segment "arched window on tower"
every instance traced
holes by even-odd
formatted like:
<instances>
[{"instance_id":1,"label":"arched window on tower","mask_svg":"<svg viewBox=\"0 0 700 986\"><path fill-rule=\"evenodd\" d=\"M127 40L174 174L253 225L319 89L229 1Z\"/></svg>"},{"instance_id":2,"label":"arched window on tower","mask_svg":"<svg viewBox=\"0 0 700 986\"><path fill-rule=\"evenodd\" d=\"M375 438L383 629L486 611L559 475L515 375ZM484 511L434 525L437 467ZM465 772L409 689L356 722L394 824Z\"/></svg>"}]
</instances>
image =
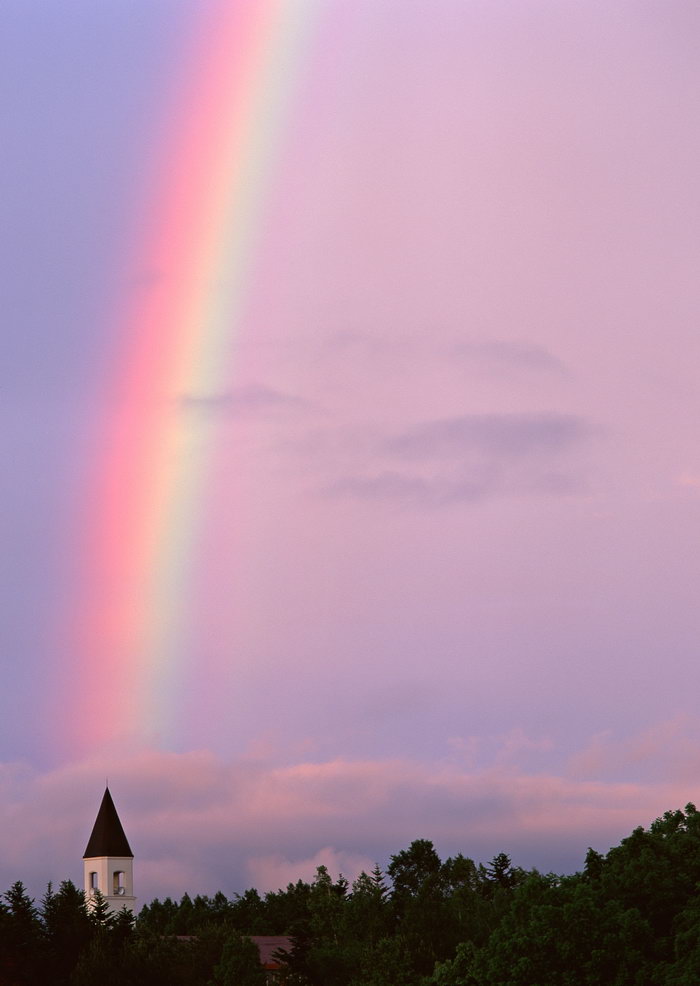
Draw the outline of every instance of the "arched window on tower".
<instances>
[{"instance_id":1,"label":"arched window on tower","mask_svg":"<svg viewBox=\"0 0 700 986\"><path fill-rule=\"evenodd\" d=\"M126 894L125 881L125 875L124 871L115 871L113 875L113 895L118 896L122 896Z\"/></svg>"},{"instance_id":2,"label":"arched window on tower","mask_svg":"<svg viewBox=\"0 0 700 986\"><path fill-rule=\"evenodd\" d=\"M90 871L89 876L88 887L90 895L94 895L98 888L98 873L95 871Z\"/></svg>"}]
</instances>

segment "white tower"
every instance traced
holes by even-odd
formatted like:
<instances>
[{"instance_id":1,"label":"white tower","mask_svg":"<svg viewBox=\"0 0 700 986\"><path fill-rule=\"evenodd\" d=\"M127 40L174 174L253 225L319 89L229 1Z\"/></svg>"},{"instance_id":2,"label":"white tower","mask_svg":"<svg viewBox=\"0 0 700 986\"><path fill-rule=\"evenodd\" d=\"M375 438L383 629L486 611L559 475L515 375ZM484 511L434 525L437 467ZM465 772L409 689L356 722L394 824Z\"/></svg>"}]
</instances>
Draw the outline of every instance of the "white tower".
<instances>
[{"instance_id":1,"label":"white tower","mask_svg":"<svg viewBox=\"0 0 700 986\"><path fill-rule=\"evenodd\" d=\"M98 890L108 904L111 913L118 913L123 907L135 912L136 899L133 893L133 855L108 788L106 788L84 856L84 887L88 906Z\"/></svg>"}]
</instances>

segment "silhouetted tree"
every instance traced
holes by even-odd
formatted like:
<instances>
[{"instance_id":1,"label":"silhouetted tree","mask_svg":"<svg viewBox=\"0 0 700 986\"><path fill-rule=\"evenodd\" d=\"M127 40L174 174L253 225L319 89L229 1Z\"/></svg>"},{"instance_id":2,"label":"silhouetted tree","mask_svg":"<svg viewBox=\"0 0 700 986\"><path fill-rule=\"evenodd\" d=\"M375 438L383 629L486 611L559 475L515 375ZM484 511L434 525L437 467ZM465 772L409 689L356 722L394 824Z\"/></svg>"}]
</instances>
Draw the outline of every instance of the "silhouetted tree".
<instances>
[{"instance_id":1,"label":"silhouetted tree","mask_svg":"<svg viewBox=\"0 0 700 986\"><path fill-rule=\"evenodd\" d=\"M16 881L4 895L6 906L2 922L3 926L3 936L0 945L0 966L11 984L32 986L40 980L44 957L43 942L43 929L38 912L21 881Z\"/></svg>"},{"instance_id":2,"label":"silhouetted tree","mask_svg":"<svg viewBox=\"0 0 700 986\"><path fill-rule=\"evenodd\" d=\"M61 883L58 892L54 893L50 884L42 901L41 913L48 949L52 983L58 984L67 983L80 955L90 942L94 932L94 926L86 907L84 893L69 880Z\"/></svg>"},{"instance_id":3,"label":"silhouetted tree","mask_svg":"<svg viewBox=\"0 0 700 986\"><path fill-rule=\"evenodd\" d=\"M224 945L221 959L214 971L212 986L265 986L266 978L265 972L261 965L258 948L250 938L238 935L234 935L228 939Z\"/></svg>"}]
</instances>

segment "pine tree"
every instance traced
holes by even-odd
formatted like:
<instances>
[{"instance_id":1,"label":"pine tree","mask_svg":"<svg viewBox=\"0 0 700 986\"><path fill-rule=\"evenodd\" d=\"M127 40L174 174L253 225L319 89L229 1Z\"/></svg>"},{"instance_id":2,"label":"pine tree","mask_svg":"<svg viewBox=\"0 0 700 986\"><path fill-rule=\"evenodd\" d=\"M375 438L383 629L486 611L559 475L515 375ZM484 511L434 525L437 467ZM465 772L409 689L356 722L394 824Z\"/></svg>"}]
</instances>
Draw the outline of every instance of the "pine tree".
<instances>
[{"instance_id":1,"label":"pine tree","mask_svg":"<svg viewBox=\"0 0 700 986\"><path fill-rule=\"evenodd\" d=\"M6 907L2 922L4 926L2 942L0 944L0 970L9 971L8 979L10 983L25 984L29 985L41 981L41 973L45 952L43 948L43 929L33 899L29 898L23 883L17 880L4 895Z\"/></svg>"},{"instance_id":2,"label":"pine tree","mask_svg":"<svg viewBox=\"0 0 700 986\"><path fill-rule=\"evenodd\" d=\"M52 969L52 978L55 983L66 981L75 966L82 951L90 941L93 933L93 928L85 903L85 895L70 880L61 882L58 892L54 893L50 883L42 902L41 911Z\"/></svg>"}]
</instances>

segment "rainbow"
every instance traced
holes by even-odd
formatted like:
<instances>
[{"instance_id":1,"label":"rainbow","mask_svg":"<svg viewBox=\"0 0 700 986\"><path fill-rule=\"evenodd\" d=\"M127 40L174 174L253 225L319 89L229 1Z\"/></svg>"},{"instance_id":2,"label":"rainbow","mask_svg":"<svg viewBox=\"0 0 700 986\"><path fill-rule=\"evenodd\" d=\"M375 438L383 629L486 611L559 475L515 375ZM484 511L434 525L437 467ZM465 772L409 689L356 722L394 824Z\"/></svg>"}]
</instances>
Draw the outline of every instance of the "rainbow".
<instances>
[{"instance_id":1,"label":"rainbow","mask_svg":"<svg viewBox=\"0 0 700 986\"><path fill-rule=\"evenodd\" d=\"M220 0L203 6L199 28L161 158L158 201L152 203L149 240L134 252L130 267L145 273L140 298L120 318L119 337L122 344L109 397L110 416L100 437L101 449L90 498L93 506L85 524L85 544L93 593L79 621L80 694L89 698L75 717L74 743L92 748L130 738L167 742L178 703L178 683L187 650L187 597L192 556L202 519L202 501L216 441L216 415L190 412L222 398L234 379L237 344L245 324L248 285L258 252L267 201L280 161L283 139L293 119L295 103L318 15L316 0Z\"/></svg>"}]
</instances>

